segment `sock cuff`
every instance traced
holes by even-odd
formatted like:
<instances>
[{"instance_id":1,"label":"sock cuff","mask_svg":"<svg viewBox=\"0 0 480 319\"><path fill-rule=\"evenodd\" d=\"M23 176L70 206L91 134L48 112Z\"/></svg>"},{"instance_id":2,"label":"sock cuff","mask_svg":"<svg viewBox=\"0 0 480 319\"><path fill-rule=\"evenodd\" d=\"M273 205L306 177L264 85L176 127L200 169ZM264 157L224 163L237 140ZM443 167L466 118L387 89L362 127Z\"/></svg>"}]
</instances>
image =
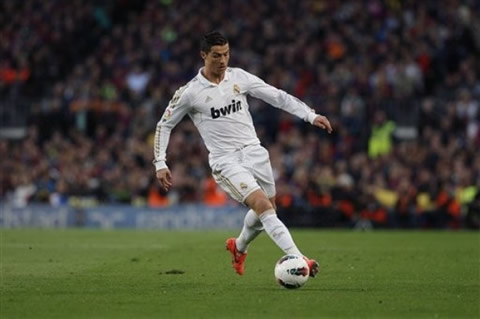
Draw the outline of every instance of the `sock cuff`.
<instances>
[{"instance_id":1,"label":"sock cuff","mask_svg":"<svg viewBox=\"0 0 480 319\"><path fill-rule=\"evenodd\" d=\"M244 219L244 224L249 227L263 226L262 225L262 224L259 217L254 211L250 209L247 213Z\"/></svg>"},{"instance_id":2,"label":"sock cuff","mask_svg":"<svg viewBox=\"0 0 480 319\"><path fill-rule=\"evenodd\" d=\"M263 222L270 219L271 218L277 218L276 213L274 209L270 209L270 210L265 211L261 214L259 215L259 219Z\"/></svg>"}]
</instances>

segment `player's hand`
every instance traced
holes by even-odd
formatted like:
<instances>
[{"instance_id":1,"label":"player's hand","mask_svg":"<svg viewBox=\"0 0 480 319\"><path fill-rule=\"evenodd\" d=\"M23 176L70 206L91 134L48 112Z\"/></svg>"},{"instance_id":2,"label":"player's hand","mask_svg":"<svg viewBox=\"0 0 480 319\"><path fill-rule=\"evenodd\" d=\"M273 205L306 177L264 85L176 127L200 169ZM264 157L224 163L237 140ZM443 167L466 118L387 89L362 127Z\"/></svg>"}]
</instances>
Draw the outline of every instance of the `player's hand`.
<instances>
[{"instance_id":1,"label":"player's hand","mask_svg":"<svg viewBox=\"0 0 480 319\"><path fill-rule=\"evenodd\" d=\"M156 172L156 176L159 181L161 186L166 192L169 190L173 183L172 182L172 176L170 171L168 168L164 168L162 169L161 169Z\"/></svg>"},{"instance_id":2,"label":"player's hand","mask_svg":"<svg viewBox=\"0 0 480 319\"><path fill-rule=\"evenodd\" d=\"M324 129L330 134L332 131L333 130L329 121L326 117L321 115L317 115L313 122L313 125L321 128Z\"/></svg>"}]
</instances>

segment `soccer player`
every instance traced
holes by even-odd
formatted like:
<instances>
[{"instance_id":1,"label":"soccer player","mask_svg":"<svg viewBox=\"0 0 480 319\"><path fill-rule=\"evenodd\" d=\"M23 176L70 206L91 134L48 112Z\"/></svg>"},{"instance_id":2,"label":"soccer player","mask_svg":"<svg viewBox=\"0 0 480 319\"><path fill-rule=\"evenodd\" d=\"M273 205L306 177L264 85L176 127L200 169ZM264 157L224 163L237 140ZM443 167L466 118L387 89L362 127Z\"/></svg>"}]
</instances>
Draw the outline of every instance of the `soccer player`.
<instances>
[{"instance_id":1,"label":"soccer player","mask_svg":"<svg viewBox=\"0 0 480 319\"><path fill-rule=\"evenodd\" d=\"M231 253L233 267L236 273L243 275L248 245L263 229L275 243L280 248L287 254L296 254L304 257L309 265L311 278L315 276L319 270L319 264L315 260L305 257L297 247L289 231L276 214L275 193L275 184L268 152L260 143L255 131L247 100L247 94L297 116L313 125L331 132L332 128L328 118L317 114L302 101L266 83L259 78L239 68L228 67L230 52L228 40L221 33L214 31L205 35L201 41L200 54L205 64L190 82L177 90L156 127L154 146L154 165L156 169L156 176L164 190L168 191L172 185L172 175L166 164L166 152L171 131L187 113L200 133L209 152L209 161L215 181L234 199L249 208L244 220L244 225L238 237L226 239L226 249Z\"/></svg>"}]
</instances>

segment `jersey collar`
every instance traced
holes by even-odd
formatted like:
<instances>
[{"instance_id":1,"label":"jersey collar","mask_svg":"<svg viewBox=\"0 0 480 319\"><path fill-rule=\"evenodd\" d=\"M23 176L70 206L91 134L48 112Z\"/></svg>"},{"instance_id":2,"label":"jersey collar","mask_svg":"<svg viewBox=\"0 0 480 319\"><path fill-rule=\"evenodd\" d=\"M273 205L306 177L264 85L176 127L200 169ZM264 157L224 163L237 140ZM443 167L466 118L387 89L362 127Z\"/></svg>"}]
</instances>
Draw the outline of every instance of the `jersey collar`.
<instances>
[{"instance_id":1,"label":"jersey collar","mask_svg":"<svg viewBox=\"0 0 480 319\"><path fill-rule=\"evenodd\" d=\"M198 74L197 76L200 82L201 83L205 86L217 86L222 83L228 81L230 78L230 68L227 68L226 72L225 70L225 75L223 80L218 85L209 81L209 80L205 78L205 77L202 73L203 67L199 69Z\"/></svg>"}]
</instances>

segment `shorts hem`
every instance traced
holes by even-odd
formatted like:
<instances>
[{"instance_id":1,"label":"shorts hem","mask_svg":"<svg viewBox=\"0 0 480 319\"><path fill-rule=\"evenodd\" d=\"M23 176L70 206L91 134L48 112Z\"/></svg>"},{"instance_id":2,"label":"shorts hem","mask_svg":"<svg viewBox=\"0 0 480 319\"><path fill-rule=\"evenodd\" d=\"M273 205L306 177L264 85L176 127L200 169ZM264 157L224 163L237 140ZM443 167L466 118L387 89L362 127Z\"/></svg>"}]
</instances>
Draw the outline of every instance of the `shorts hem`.
<instances>
[{"instance_id":1,"label":"shorts hem","mask_svg":"<svg viewBox=\"0 0 480 319\"><path fill-rule=\"evenodd\" d=\"M242 203L243 204L246 206L245 201L249 195L250 195L255 191L259 189L261 189L261 187L257 185L256 187L255 187L243 196Z\"/></svg>"}]
</instances>

